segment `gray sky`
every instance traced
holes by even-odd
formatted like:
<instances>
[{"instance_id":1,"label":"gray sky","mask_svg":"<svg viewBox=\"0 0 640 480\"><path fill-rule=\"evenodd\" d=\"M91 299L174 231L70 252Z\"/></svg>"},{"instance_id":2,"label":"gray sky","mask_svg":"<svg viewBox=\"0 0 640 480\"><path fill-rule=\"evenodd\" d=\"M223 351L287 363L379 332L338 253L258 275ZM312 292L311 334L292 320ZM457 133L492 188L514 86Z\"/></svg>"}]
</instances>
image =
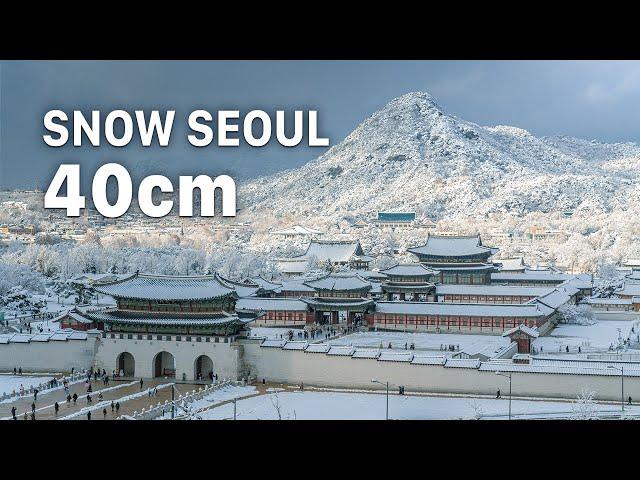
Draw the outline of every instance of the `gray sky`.
<instances>
[{"instance_id":1,"label":"gray sky","mask_svg":"<svg viewBox=\"0 0 640 480\"><path fill-rule=\"evenodd\" d=\"M277 145L261 148L193 148L186 141L186 117L192 110L203 108L214 112L221 109L249 110L259 108L267 111L315 108L319 111L320 135L329 137L332 145L338 143L365 118L393 98L413 90L429 91L447 112L482 125L506 124L524 128L537 135L561 134L603 141L640 141L640 61L305 61L175 61L171 62L105 61L0 61L0 188L47 186L60 162L81 163L85 179L101 164L111 160L129 165L140 164L145 173L230 174L239 180L298 166L318 156L325 149L304 147L286 148ZM128 147L49 148L42 141L44 113L55 107L66 111L99 109L105 112L115 109L176 109L176 117L171 145L166 148L143 148L134 142Z\"/></svg>"}]
</instances>

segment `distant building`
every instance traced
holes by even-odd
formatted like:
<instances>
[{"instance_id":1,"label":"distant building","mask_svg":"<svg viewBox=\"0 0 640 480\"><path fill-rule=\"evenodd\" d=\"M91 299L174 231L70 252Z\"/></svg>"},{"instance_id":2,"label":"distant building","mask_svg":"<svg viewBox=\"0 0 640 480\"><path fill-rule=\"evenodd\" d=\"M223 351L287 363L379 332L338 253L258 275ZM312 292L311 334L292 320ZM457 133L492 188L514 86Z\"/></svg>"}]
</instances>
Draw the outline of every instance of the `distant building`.
<instances>
[{"instance_id":1,"label":"distant building","mask_svg":"<svg viewBox=\"0 0 640 480\"><path fill-rule=\"evenodd\" d=\"M501 264L500 270L501 272L522 273L528 268L524 261L522 257L518 257L516 258L511 258L499 259L495 261Z\"/></svg>"},{"instance_id":2,"label":"distant building","mask_svg":"<svg viewBox=\"0 0 640 480\"><path fill-rule=\"evenodd\" d=\"M319 240L315 239L310 242L305 253L296 257L275 259L276 263L281 272L284 277L293 277L303 275L309 268L309 262L313 260L321 264L329 265L333 267L348 266L353 269L367 269L369 264L374 258L365 254L358 240Z\"/></svg>"},{"instance_id":3,"label":"distant building","mask_svg":"<svg viewBox=\"0 0 640 480\"><path fill-rule=\"evenodd\" d=\"M378 212L377 217L372 223L381 228L390 228L394 229L399 228L414 228L419 227L436 229L436 224L429 219L417 220L415 212Z\"/></svg>"},{"instance_id":4,"label":"distant building","mask_svg":"<svg viewBox=\"0 0 640 480\"><path fill-rule=\"evenodd\" d=\"M298 225L293 225L293 226L271 232L272 235L281 236L286 239L303 238L316 238L321 236L324 233L321 231Z\"/></svg>"}]
</instances>

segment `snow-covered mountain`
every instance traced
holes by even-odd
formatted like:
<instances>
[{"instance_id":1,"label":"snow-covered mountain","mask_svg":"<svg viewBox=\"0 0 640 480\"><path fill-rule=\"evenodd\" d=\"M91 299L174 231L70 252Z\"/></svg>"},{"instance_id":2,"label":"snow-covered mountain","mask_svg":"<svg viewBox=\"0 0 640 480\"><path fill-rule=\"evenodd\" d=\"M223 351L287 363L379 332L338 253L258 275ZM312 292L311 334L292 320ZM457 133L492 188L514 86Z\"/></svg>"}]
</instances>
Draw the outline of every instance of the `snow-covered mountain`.
<instances>
[{"instance_id":1,"label":"snow-covered mountain","mask_svg":"<svg viewBox=\"0 0 640 480\"><path fill-rule=\"evenodd\" d=\"M579 212L624 210L632 202L636 202L640 193L640 146L632 143L606 144L561 136L536 137L522 129L505 126L483 127L445 113L428 93L414 92L395 99L368 118L340 143L315 160L299 168L254 180L242 186L239 195L240 204L249 214L268 210L277 215L326 215L337 218L365 215L377 210L416 210L435 219L456 215L482 215L493 212L511 212L515 214L572 210Z\"/></svg>"}]
</instances>

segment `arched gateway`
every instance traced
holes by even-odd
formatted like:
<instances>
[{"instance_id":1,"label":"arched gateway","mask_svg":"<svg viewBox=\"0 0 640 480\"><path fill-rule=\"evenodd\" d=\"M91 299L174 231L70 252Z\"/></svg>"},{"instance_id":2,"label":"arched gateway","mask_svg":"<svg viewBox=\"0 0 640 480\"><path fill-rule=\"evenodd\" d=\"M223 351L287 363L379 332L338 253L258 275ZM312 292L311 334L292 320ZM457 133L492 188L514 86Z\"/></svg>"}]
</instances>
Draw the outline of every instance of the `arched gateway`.
<instances>
[{"instance_id":1,"label":"arched gateway","mask_svg":"<svg viewBox=\"0 0 640 480\"><path fill-rule=\"evenodd\" d=\"M199 380L211 380L213 373L213 363L210 357L206 355L201 355L196 358L194 366L194 379Z\"/></svg>"},{"instance_id":2,"label":"arched gateway","mask_svg":"<svg viewBox=\"0 0 640 480\"><path fill-rule=\"evenodd\" d=\"M135 374L135 360L132 354L128 352L123 352L118 355L116 362L116 370L119 375L127 377L133 377Z\"/></svg>"},{"instance_id":3,"label":"arched gateway","mask_svg":"<svg viewBox=\"0 0 640 480\"><path fill-rule=\"evenodd\" d=\"M157 353L153 361L154 373L154 377L175 377L175 358L171 353L164 351Z\"/></svg>"}]
</instances>

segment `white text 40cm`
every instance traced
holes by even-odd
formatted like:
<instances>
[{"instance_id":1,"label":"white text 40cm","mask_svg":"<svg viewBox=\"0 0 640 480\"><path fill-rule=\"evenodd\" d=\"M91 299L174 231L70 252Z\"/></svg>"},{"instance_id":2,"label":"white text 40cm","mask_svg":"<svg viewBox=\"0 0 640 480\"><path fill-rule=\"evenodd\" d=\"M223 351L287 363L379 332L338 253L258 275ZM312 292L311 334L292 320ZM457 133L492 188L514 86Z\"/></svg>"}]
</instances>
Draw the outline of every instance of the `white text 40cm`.
<instances>
[{"instance_id":1,"label":"white text 40cm","mask_svg":"<svg viewBox=\"0 0 640 480\"><path fill-rule=\"evenodd\" d=\"M236 186L234 180L226 175L217 176L214 180L208 175L179 176L179 216L186 217L193 217L193 193L196 188L200 189L201 197L201 217L213 217L215 210L215 190L220 188L222 201L222 216L227 217L236 217ZM130 207L133 199L133 185L131 177L126 168L119 164L111 163L104 165L97 170L92 180L92 200L97 211L106 218L117 218L126 213ZM57 171L45 194L44 207L48 209L65 209L68 217L79 217L85 206L85 196L80 194L80 166L76 164L61 164ZM172 193L174 190L172 182L167 177L160 175L146 176L140 183L137 198L140 209L147 216L157 218L165 216L170 213L173 207L173 200L163 200L154 204L153 195L155 188L164 193ZM112 205L107 198L107 183L110 177L114 177L118 187L117 200ZM66 181L66 195L59 195L61 188Z\"/></svg>"}]
</instances>

